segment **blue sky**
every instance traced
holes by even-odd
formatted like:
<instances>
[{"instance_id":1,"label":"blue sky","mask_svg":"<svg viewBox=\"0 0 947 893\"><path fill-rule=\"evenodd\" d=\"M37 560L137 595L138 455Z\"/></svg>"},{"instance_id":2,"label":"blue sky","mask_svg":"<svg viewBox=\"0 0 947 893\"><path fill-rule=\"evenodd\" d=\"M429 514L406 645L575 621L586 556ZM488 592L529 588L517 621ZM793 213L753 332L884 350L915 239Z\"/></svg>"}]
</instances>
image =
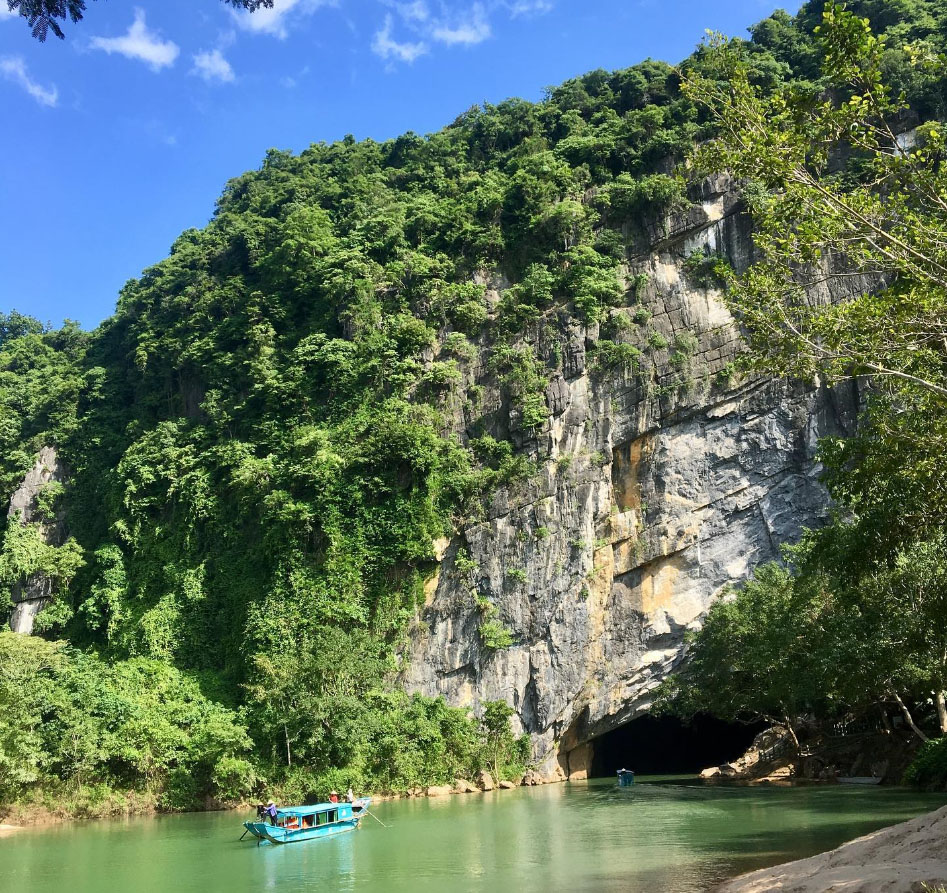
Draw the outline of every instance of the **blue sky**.
<instances>
[{"instance_id":1,"label":"blue sky","mask_svg":"<svg viewBox=\"0 0 947 893\"><path fill-rule=\"evenodd\" d=\"M0 214L6 235L0 242L0 311L15 308L57 325L68 317L91 329L110 314L123 283L166 255L173 240L185 228L206 225L225 180L259 164L268 147L300 151L312 142L354 136L386 139L410 129L423 134L446 125L473 104L516 96L539 100L545 87L592 69L625 67L649 57L678 62L698 43L707 27L737 35L780 5L794 13L800 3L767 0L474 0L276 0L275 10L239 15L217 0L90 0L84 22L67 28L66 40L33 41L23 20L7 14L5 0L0 0L0 147Z\"/></svg>"}]
</instances>

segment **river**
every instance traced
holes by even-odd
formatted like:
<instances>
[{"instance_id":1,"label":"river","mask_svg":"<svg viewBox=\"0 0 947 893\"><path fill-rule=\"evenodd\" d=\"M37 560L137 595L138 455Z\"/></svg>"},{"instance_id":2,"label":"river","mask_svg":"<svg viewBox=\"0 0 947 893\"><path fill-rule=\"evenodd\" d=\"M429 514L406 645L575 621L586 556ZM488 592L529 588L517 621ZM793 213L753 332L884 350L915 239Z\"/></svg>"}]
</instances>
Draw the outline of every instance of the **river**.
<instances>
[{"instance_id":1,"label":"river","mask_svg":"<svg viewBox=\"0 0 947 893\"><path fill-rule=\"evenodd\" d=\"M0 839L0 890L16 893L122 893L242 891L366 891L400 893L471 891L570 891L628 891L644 893L690 893L744 871L820 852L851 838L945 804L947 797L894 789L835 786L789 787L742 787L701 784L694 780L649 778L622 790L610 779L441 798L381 802L372 809L388 828L367 817L358 831L330 839L279 847L257 846L248 838L239 843L243 813L209 813L78 823L22 831Z\"/></svg>"}]
</instances>

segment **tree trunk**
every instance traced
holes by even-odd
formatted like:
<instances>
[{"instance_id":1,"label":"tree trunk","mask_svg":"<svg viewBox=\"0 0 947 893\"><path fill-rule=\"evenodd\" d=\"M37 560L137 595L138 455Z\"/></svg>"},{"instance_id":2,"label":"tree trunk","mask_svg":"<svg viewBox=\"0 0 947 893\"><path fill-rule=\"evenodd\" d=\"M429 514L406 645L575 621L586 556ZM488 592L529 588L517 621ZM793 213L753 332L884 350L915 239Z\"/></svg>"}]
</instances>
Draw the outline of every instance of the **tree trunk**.
<instances>
[{"instance_id":1,"label":"tree trunk","mask_svg":"<svg viewBox=\"0 0 947 893\"><path fill-rule=\"evenodd\" d=\"M890 734L893 730L889 719L887 710L884 704L878 704L880 714L883 727L885 732Z\"/></svg>"},{"instance_id":2,"label":"tree trunk","mask_svg":"<svg viewBox=\"0 0 947 893\"><path fill-rule=\"evenodd\" d=\"M911 729L921 740L925 742L929 740L927 736L916 725L910 712L898 694L892 690L891 694L898 705L907 723Z\"/></svg>"},{"instance_id":3,"label":"tree trunk","mask_svg":"<svg viewBox=\"0 0 947 893\"><path fill-rule=\"evenodd\" d=\"M287 761L287 765L290 766L292 765L291 760L291 754L290 741L286 724L284 724L284 733L286 749Z\"/></svg>"},{"instance_id":4,"label":"tree trunk","mask_svg":"<svg viewBox=\"0 0 947 893\"><path fill-rule=\"evenodd\" d=\"M947 700L945 700L945 690L937 690L935 698L939 722L939 726L941 735L947 735Z\"/></svg>"},{"instance_id":5,"label":"tree trunk","mask_svg":"<svg viewBox=\"0 0 947 893\"><path fill-rule=\"evenodd\" d=\"M789 734L793 742L797 755L800 750L800 744L795 732L791 721L785 712L783 718L785 727Z\"/></svg>"}]
</instances>

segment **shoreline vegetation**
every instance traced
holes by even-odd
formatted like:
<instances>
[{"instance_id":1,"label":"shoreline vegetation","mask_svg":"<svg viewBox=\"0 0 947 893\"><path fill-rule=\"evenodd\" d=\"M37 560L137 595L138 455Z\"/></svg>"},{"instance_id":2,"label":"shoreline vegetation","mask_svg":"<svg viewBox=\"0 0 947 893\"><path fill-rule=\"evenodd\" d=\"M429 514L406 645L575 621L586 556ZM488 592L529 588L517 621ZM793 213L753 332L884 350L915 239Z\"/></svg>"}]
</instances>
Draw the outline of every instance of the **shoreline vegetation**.
<instances>
[{"instance_id":1,"label":"shoreline vegetation","mask_svg":"<svg viewBox=\"0 0 947 893\"><path fill-rule=\"evenodd\" d=\"M0 805L0 834L51 824L58 824L74 821L94 821L137 817L177 815L186 812L215 812L248 810L252 808L255 801L249 800L235 803L209 802L200 807L187 810L170 810L160 808L156 797L143 796L138 792L113 792L104 801L94 803L66 805L66 801L19 803L7 806ZM476 782L457 777L452 784L432 785L399 792L371 792L366 795L376 802L428 797L432 798L487 793L563 782L567 780L559 774L545 776L533 770L528 770L515 780L504 779L496 784L488 774L479 773Z\"/></svg>"}]
</instances>

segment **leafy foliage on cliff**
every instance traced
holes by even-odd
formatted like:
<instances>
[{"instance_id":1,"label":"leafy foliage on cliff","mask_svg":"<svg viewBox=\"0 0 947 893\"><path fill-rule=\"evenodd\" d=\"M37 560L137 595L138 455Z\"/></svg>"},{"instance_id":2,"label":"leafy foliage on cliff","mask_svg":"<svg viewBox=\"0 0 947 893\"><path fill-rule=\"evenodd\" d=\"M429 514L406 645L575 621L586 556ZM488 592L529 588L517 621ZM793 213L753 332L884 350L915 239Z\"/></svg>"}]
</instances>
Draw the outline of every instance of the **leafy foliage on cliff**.
<instances>
[{"instance_id":1,"label":"leafy foliage on cliff","mask_svg":"<svg viewBox=\"0 0 947 893\"><path fill-rule=\"evenodd\" d=\"M640 280L633 273L633 252L685 197L684 182L671 173L694 144L716 132L712 115L681 91L681 72L651 60L622 72L595 71L555 88L541 104L516 100L470 109L449 126L426 137L313 145L300 155L271 150L260 169L230 180L206 229L183 232L167 257L122 289L116 314L94 333L50 332L12 316L0 350L1 470L8 493L42 441L55 442L73 474L67 500L70 527L85 560L53 614L56 634L118 666L150 661L213 682L218 696L241 707L240 719L254 740L257 772L294 789L339 770L368 784L403 786L443 778L448 766L469 765L470 720L436 702L411 700L392 690L399 642L435 566L434 542L480 512L493 486L524 480L535 468L523 450L547 424L546 384L561 366L569 327L602 325L608 336L595 353L602 374L634 374L649 351L667 349L657 333L616 323L612 311L636 304ZM813 31L822 10L809 3L796 20L775 13L734 48L748 82L768 94L785 86L817 97L824 88ZM908 35L942 42L943 15L936 3L905 4L901 20L884 20L886 4L860 4L901 43ZM904 52L884 59L924 114L937 103L938 75L912 69ZM485 615L481 634L488 651L512 644L503 618ZM682 70L713 75L715 60L702 48ZM693 347L683 338L672 354L683 367ZM497 402L482 406L482 381L495 391ZM417 749L415 738L442 742Z\"/></svg>"},{"instance_id":2,"label":"leafy foliage on cliff","mask_svg":"<svg viewBox=\"0 0 947 893\"><path fill-rule=\"evenodd\" d=\"M865 713L879 704L900 710L909 726L923 738L907 704L919 706L924 724L947 735L947 554L944 537L947 448L944 408L947 397L947 243L947 170L942 120L913 121L902 89L926 83L917 95L929 114L942 116L947 60L942 53L947 18L930 8L917 20L895 20L888 40L872 35L871 22L828 3L819 34L831 93L812 95L791 86L764 94L754 87L738 46L716 39L708 51L726 88L704 74L693 77L685 91L710 107L720 122L719 135L696 154L699 164L729 167L746 180L760 259L741 276L729 274L728 302L747 327L751 362L757 369L786 376L865 379L867 405L856 437L820 444L827 484L839 507L835 520L786 554L791 568L766 567L730 601L715 605L692 646L692 663L665 686L665 703L686 714L700 704L723 716L762 715L790 725L803 713L823 718ZM827 281L849 284L835 292L849 296L833 304L822 297Z\"/></svg>"}]
</instances>

